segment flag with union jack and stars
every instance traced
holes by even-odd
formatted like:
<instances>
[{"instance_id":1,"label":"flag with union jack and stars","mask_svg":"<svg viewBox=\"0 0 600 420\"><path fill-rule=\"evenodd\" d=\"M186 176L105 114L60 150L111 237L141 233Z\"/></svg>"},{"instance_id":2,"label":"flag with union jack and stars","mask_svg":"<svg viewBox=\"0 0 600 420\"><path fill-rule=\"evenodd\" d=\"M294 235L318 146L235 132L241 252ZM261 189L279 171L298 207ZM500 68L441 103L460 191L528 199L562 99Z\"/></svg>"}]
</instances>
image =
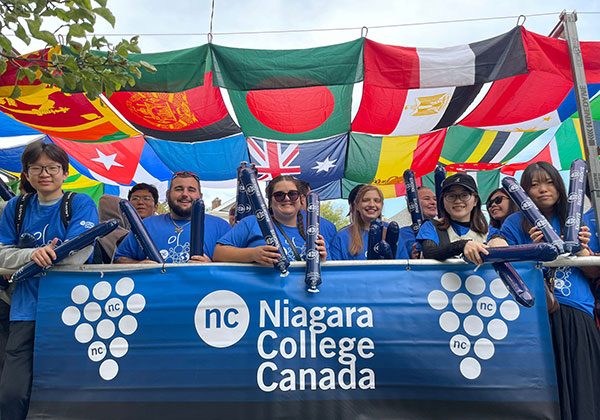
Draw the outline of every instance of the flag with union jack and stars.
<instances>
[{"instance_id":1,"label":"flag with union jack and stars","mask_svg":"<svg viewBox=\"0 0 600 420\"><path fill-rule=\"evenodd\" d=\"M280 175L291 175L311 183L311 188L316 189L332 182L339 182L344 173L346 150L349 136L345 134L317 141L291 142L273 141L248 137L247 142L250 161L256 164L260 181L268 181Z\"/></svg>"}]
</instances>

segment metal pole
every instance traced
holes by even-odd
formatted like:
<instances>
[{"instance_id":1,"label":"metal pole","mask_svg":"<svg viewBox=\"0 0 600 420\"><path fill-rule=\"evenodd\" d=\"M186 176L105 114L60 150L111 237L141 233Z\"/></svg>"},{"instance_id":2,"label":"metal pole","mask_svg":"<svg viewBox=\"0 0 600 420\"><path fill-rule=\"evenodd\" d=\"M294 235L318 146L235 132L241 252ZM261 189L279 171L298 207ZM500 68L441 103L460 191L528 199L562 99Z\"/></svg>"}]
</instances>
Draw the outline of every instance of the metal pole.
<instances>
[{"instance_id":1,"label":"metal pole","mask_svg":"<svg viewBox=\"0 0 600 420\"><path fill-rule=\"evenodd\" d=\"M577 30L576 26L577 16L576 12L568 13L562 11L560 18L562 25L562 32L555 27L553 31L554 36L562 35L567 41L571 64L577 107L585 151L589 168L589 174L588 181L591 193L591 202L595 212L598 233L600 236L600 165L598 145L594 128L583 62Z\"/></svg>"}]
</instances>

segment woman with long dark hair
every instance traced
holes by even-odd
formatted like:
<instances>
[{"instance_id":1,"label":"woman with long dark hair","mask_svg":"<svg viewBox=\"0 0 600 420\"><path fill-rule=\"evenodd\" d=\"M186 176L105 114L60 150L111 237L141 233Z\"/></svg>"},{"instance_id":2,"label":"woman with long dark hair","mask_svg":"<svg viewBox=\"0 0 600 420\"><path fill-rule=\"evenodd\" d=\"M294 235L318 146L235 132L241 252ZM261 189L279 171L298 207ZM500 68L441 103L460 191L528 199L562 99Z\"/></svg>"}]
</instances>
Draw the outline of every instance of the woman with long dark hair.
<instances>
[{"instance_id":1,"label":"woman with long dark hair","mask_svg":"<svg viewBox=\"0 0 600 420\"><path fill-rule=\"evenodd\" d=\"M463 173L458 173L445 179L442 186L440 199L443 204L439 219L427 221L423 224L417 236L417 241L419 241L425 258L443 260L463 254L469 260L477 264L482 264L480 253L487 254L485 243L488 228L488 224L481 210L481 200L478 194L477 185L472 177Z\"/></svg>"},{"instance_id":2,"label":"woman with long dark hair","mask_svg":"<svg viewBox=\"0 0 600 420\"><path fill-rule=\"evenodd\" d=\"M298 261L305 260L306 254L306 214L302 209L301 192L303 187L299 180L291 176L281 175L271 180L266 189L269 210L272 216L276 231L286 254L287 261ZM254 262L264 265L272 265L279 260L278 248L266 244L255 216L246 217L236 224L232 230L219 239L214 252L214 261L239 262ZM322 261L327 258L324 236L320 236L317 242Z\"/></svg>"},{"instance_id":3,"label":"woman with long dark hair","mask_svg":"<svg viewBox=\"0 0 600 420\"><path fill-rule=\"evenodd\" d=\"M546 277L554 287L554 294L559 304L558 309L550 315L551 326L561 409L561 419L600 419L600 334L595 325L593 315L594 299L587 276L597 272L597 267L584 268L570 267L561 267L553 271L546 272ZM567 195L564 183L558 171L550 163L538 162L526 167L521 179L521 185L558 234L562 234L567 216ZM500 234L503 239L495 238L490 241L490 245L516 245L544 241L542 232L534 226L519 212L508 217L502 226ZM579 240L583 246L578 256L590 255L588 244L590 237L589 229L583 226L579 234Z\"/></svg>"}]
</instances>

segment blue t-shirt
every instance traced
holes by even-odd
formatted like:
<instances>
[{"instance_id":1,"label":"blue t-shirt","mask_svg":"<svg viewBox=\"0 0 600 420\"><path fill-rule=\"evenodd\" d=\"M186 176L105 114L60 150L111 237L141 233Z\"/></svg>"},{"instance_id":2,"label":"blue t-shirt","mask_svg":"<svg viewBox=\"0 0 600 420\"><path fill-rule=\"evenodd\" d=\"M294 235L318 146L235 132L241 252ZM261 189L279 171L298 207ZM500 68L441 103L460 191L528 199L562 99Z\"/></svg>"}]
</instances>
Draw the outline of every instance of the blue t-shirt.
<instances>
[{"instance_id":1,"label":"blue t-shirt","mask_svg":"<svg viewBox=\"0 0 600 420\"><path fill-rule=\"evenodd\" d=\"M417 236L413 230L411 226L405 226L400 229L399 247L401 243L405 249L408 256L410 256L412 252L414 244L417 244L417 249L419 252L421 248L419 243L417 241Z\"/></svg>"},{"instance_id":2,"label":"blue t-shirt","mask_svg":"<svg viewBox=\"0 0 600 420\"><path fill-rule=\"evenodd\" d=\"M556 269L554 292L556 297L560 304L563 304L583 310L593 316L594 299L587 279L580 270L575 267L560 267ZM501 229L501 235L505 238L509 245L515 245L528 244L532 243L530 235L522 229L523 216L520 212L511 214L504 222ZM554 216L550 222L555 232L560 233L560 222L558 217Z\"/></svg>"},{"instance_id":3,"label":"blue t-shirt","mask_svg":"<svg viewBox=\"0 0 600 420\"><path fill-rule=\"evenodd\" d=\"M423 223L416 238L419 242L427 240L433 240L438 246L440 241L439 236L435 227L434 223L431 221L427 221ZM466 235L465 234L470 231L470 227L459 224L452 221L451 220L450 225L458 236Z\"/></svg>"},{"instance_id":4,"label":"blue t-shirt","mask_svg":"<svg viewBox=\"0 0 600 420\"><path fill-rule=\"evenodd\" d=\"M190 257L190 238L191 224L190 220L173 220L169 214L163 214L143 219L144 225L166 263L187 263ZM206 213L204 228L204 254L212 259L214 250L217 240L231 229L229 224L224 220ZM115 260L121 256L140 261L148 258L131 231L118 247L115 256ZM180 233L176 231L174 223L183 229Z\"/></svg>"},{"instance_id":5,"label":"blue t-shirt","mask_svg":"<svg viewBox=\"0 0 600 420\"><path fill-rule=\"evenodd\" d=\"M494 237L495 236L502 236L501 231L501 230L497 228L490 225L489 227L487 239L488 241Z\"/></svg>"},{"instance_id":6,"label":"blue t-shirt","mask_svg":"<svg viewBox=\"0 0 600 420\"><path fill-rule=\"evenodd\" d=\"M339 230L331 246L331 260L366 260L368 241L368 230L364 231L362 236L363 242L363 250L356 255L352 255L349 250L351 237L350 234L350 225ZM407 259L409 258L401 238L400 236L398 243L398 246L395 258L398 259ZM387 222L383 225L387 226Z\"/></svg>"},{"instance_id":7,"label":"blue t-shirt","mask_svg":"<svg viewBox=\"0 0 600 420\"><path fill-rule=\"evenodd\" d=\"M590 239L589 246L591 250L595 253L600 253L600 248L595 213L593 208L592 208L586 212L583 217L583 224L589 228L592 235Z\"/></svg>"},{"instance_id":8,"label":"blue t-shirt","mask_svg":"<svg viewBox=\"0 0 600 420\"><path fill-rule=\"evenodd\" d=\"M40 247L51 243L54 238L59 238L58 245L65 241L72 239L94 226L98 223L98 215L96 205L90 197L84 194L77 194L72 197L72 216L66 230L61 220L60 214L61 200L49 206L40 205L37 194L33 194L26 207L21 233L30 233L36 238L36 247ZM33 277L17 284L12 299L10 321L30 321L36 318L37 301L39 284L39 277ZM4 245L16 245L18 241L18 235L14 224L17 196L9 201L3 213L0 223L0 243Z\"/></svg>"},{"instance_id":9,"label":"blue t-shirt","mask_svg":"<svg viewBox=\"0 0 600 420\"><path fill-rule=\"evenodd\" d=\"M266 245L257 220L255 216L251 215L246 217L236 224L230 232L218 240L219 244L243 248L249 248ZM305 260L306 250L306 242L296 226L291 227L279 224L296 249L302 260ZM336 233L335 225L321 217L319 221L320 233L324 238L329 260L330 245ZM291 262L296 260L294 252L292 247L281 233L276 226L276 232L286 254L286 259ZM305 228L306 226L306 212L301 211L303 218Z\"/></svg>"}]
</instances>

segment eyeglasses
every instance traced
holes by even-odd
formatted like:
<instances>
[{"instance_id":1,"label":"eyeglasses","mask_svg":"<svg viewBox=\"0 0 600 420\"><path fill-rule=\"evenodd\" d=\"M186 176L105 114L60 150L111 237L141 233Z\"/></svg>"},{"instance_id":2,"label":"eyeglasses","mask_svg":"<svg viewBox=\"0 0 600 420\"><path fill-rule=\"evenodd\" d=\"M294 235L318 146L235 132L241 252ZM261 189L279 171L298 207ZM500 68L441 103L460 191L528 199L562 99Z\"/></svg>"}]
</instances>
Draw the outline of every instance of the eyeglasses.
<instances>
[{"instance_id":1,"label":"eyeglasses","mask_svg":"<svg viewBox=\"0 0 600 420\"><path fill-rule=\"evenodd\" d=\"M509 199L505 196L501 195L493 199L488 200L486 203L486 207L490 207L493 205L500 205L504 199Z\"/></svg>"},{"instance_id":2,"label":"eyeglasses","mask_svg":"<svg viewBox=\"0 0 600 420\"><path fill-rule=\"evenodd\" d=\"M62 167L61 165L49 165L45 166L37 165L30 165L27 170L29 175L32 176L32 175L36 176L41 175L41 174L44 170L50 175L56 175L61 171Z\"/></svg>"},{"instance_id":3,"label":"eyeglasses","mask_svg":"<svg viewBox=\"0 0 600 420\"><path fill-rule=\"evenodd\" d=\"M449 193L444 195L444 200L448 202L455 202L457 199L463 202L467 201L472 197L472 193L468 192L463 192L459 193Z\"/></svg>"},{"instance_id":4,"label":"eyeglasses","mask_svg":"<svg viewBox=\"0 0 600 420\"><path fill-rule=\"evenodd\" d=\"M200 180L198 176L194 173L190 171L177 171L179 172L175 172L172 177L171 180L173 180L179 177L183 178L187 178L191 177L200 182Z\"/></svg>"},{"instance_id":5,"label":"eyeglasses","mask_svg":"<svg viewBox=\"0 0 600 420\"><path fill-rule=\"evenodd\" d=\"M147 203L152 202L154 202L154 198L150 196L132 196L130 200L128 201L133 202L137 202L142 201Z\"/></svg>"},{"instance_id":6,"label":"eyeglasses","mask_svg":"<svg viewBox=\"0 0 600 420\"><path fill-rule=\"evenodd\" d=\"M287 192L279 191L273 193L272 197L278 202L282 202L284 201L286 196L288 197L291 202L293 202L297 201L300 195L298 191L296 190L291 190Z\"/></svg>"}]
</instances>

